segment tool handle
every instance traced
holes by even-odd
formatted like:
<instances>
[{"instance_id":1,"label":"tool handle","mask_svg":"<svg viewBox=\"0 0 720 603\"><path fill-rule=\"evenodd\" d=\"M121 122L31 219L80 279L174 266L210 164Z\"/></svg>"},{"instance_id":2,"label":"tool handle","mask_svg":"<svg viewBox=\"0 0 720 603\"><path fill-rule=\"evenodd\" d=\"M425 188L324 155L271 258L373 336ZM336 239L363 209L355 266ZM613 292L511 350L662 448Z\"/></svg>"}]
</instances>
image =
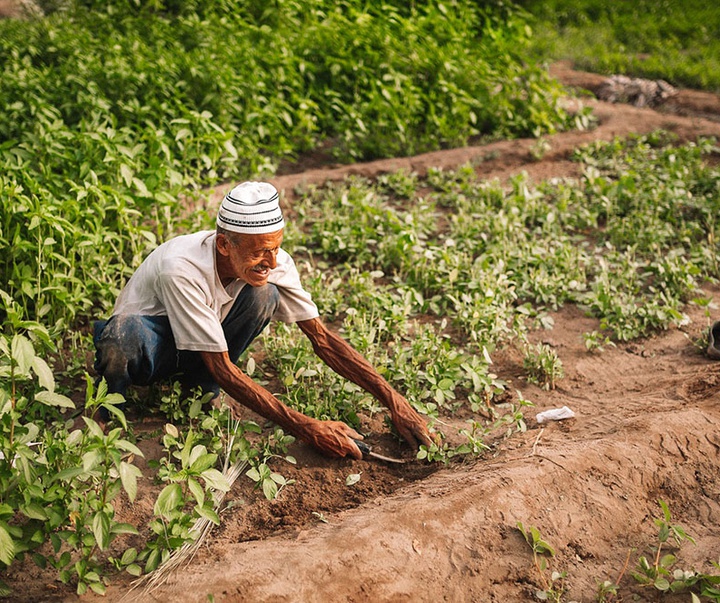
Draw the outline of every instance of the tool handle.
<instances>
[{"instance_id":1,"label":"tool handle","mask_svg":"<svg viewBox=\"0 0 720 603\"><path fill-rule=\"evenodd\" d=\"M361 440L353 439L353 440L363 454L364 455L368 454L372 451L371 450L370 446L363 441Z\"/></svg>"}]
</instances>

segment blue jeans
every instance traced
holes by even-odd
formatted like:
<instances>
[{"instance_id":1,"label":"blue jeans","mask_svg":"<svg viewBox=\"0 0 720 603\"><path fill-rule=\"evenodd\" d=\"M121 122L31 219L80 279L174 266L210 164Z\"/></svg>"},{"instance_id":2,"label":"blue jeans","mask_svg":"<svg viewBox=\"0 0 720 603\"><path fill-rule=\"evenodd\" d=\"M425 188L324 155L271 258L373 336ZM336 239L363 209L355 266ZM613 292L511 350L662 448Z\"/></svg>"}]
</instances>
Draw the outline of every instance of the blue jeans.
<instances>
[{"instance_id":1,"label":"blue jeans","mask_svg":"<svg viewBox=\"0 0 720 603\"><path fill-rule=\"evenodd\" d=\"M149 385L156 382L176 378L187 389L199 387L205 392L219 393L219 386L213 379L203 361L199 351L177 350L168 316L122 315L94 323L94 342L96 349L95 370L107 380L109 392L125 395L130 385ZM222 324L230 359L234 364L249 345L266 327L279 304L279 294L275 285L269 284L260 287L245 285Z\"/></svg>"}]
</instances>

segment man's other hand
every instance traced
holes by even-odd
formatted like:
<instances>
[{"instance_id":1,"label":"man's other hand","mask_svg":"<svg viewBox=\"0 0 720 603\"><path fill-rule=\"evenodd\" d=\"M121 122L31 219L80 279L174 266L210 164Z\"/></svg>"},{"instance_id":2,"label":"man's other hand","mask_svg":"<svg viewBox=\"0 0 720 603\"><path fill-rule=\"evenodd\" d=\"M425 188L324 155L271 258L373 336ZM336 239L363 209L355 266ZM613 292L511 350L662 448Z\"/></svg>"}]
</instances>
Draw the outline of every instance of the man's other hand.
<instances>
[{"instance_id":1,"label":"man's other hand","mask_svg":"<svg viewBox=\"0 0 720 603\"><path fill-rule=\"evenodd\" d=\"M391 417L393 424L400 435L410 446L416 449L421 445L430 446L433 442L432 438L428 429L426 422L420 414L412 408L405 398L397 393L393 400L393 404L391 408Z\"/></svg>"}]
</instances>

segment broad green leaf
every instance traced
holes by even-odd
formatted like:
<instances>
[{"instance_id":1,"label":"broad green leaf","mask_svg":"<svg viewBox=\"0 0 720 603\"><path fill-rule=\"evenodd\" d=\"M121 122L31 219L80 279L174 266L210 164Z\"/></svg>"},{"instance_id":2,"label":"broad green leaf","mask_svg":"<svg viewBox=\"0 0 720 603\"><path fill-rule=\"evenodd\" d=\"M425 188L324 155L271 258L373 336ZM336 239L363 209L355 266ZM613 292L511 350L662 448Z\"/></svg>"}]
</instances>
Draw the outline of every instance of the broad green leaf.
<instances>
[{"instance_id":1,"label":"broad green leaf","mask_svg":"<svg viewBox=\"0 0 720 603\"><path fill-rule=\"evenodd\" d=\"M126 571L131 575L137 577L141 575L142 573L142 569L139 565L132 563L134 564L131 564L126 567Z\"/></svg>"},{"instance_id":2,"label":"broad green leaf","mask_svg":"<svg viewBox=\"0 0 720 603\"><path fill-rule=\"evenodd\" d=\"M112 534L132 534L136 535L139 533L136 527L131 524L125 523L113 523L110 530Z\"/></svg>"},{"instance_id":3,"label":"broad green leaf","mask_svg":"<svg viewBox=\"0 0 720 603\"><path fill-rule=\"evenodd\" d=\"M151 195L144 181L139 178L135 177L132 179L135 189L140 196L145 197L150 197Z\"/></svg>"},{"instance_id":4,"label":"broad green leaf","mask_svg":"<svg viewBox=\"0 0 720 603\"><path fill-rule=\"evenodd\" d=\"M99 511L94 515L92 528L96 543L101 550L105 550L110 542L110 520L107 514L103 511Z\"/></svg>"},{"instance_id":5,"label":"broad green leaf","mask_svg":"<svg viewBox=\"0 0 720 603\"><path fill-rule=\"evenodd\" d=\"M132 502L135 500L137 493L137 481L138 477L142 477L142 471L137 467L122 460L118 468L122 485L127 494L130 501Z\"/></svg>"},{"instance_id":6,"label":"broad green leaf","mask_svg":"<svg viewBox=\"0 0 720 603\"><path fill-rule=\"evenodd\" d=\"M61 480L69 481L76 477L84 472L84 469L81 467L71 467L63 470L59 472L53 476L52 481Z\"/></svg>"},{"instance_id":7,"label":"broad green leaf","mask_svg":"<svg viewBox=\"0 0 720 603\"><path fill-rule=\"evenodd\" d=\"M149 555L145 565L145 573L149 573L155 570L159 566L161 559L161 553L160 549L153 549Z\"/></svg>"},{"instance_id":8,"label":"broad green leaf","mask_svg":"<svg viewBox=\"0 0 720 603\"><path fill-rule=\"evenodd\" d=\"M196 444L191 450L189 455L187 459L187 466L192 466L199 458L205 454L207 454L207 450L205 446L201 444Z\"/></svg>"},{"instance_id":9,"label":"broad green leaf","mask_svg":"<svg viewBox=\"0 0 720 603\"><path fill-rule=\"evenodd\" d=\"M219 471L213 468L211 468L202 472L201 476L208 486L220 491L225 492L229 491L231 487L226 477Z\"/></svg>"},{"instance_id":10,"label":"broad green leaf","mask_svg":"<svg viewBox=\"0 0 720 603\"><path fill-rule=\"evenodd\" d=\"M220 519L217 513L212 509L199 505L197 505L195 509L200 516L207 519L216 525L220 525Z\"/></svg>"},{"instance_id":11,"label":"broad green leaf","mask_svg":"<svg viewBox=\"0 0 720 603\"><path fill-rule=\"evenodd\" d=\"M23 376L28 376L29 372L35 353L32 343L23 335L16 334L13 338L11 346L11 351L12 357L17 366L17 373Z\"/></svg>"},{"instance_id":12,"label":"broad green leaf","mask_svg":"<svg viewBox=\"0 0 720 603\"><path fill-rule=\"evenodd\" d=\"M90 472L103 462L103 457L101 451L97 450L91 450L83 455L82 460L83 464L83 468L85 472Z\"/></svg>"},{"instance_id":13,"label":"broad green leaf","mask_svg":"<svg viewBox=\"0 0 720 603\"><path fill-rule=\"evenodd\" d=\"M31 519L35 519L44 521L48 519L47 513L44 508L37 503L30 502L29 504L20 506L19 509L25 516Z\"/></svg>"},{"instance_id":14,"label":"broad green leaf","mask_svg":"<svg viewBox=\"0 0 720 603\"><path fill-rule=\"evenodd\" d=\"M203 398L198 398L193 400L188 411L188 416L192 419L197 418L202 410L203 402Z\"/></svg>"},{"instance_id":15,"label":"broad green leaf","mask_svg":"<svg viewBox=\"0 0 720 603\"><path fill-rule=\"evenodd\" d=\"M1 562L9 566L13 561L15 553L15 546L12 538L3 525L0 525L0 562Z\"/></svg>"},{"instance_id":16,"label":"broad green leaf","mask_svg":"<svg viewBox=\"0 0 720 603\"><path fill-rule=\"evenodd\" d=\"M175 141L179 141L185 138L192 136L192 132L190 129L186 128L183 128L179 129L175 136Z\"/></svg>"},{"instance_id":17,"label":"broad green leaf","mask_svg":"<svg viewBox=\"0 0 720 603\"><path fill-rule=\"evenodd\" d=\"M120 170L121 176L124 182L125 186L129 188L131 185L133 180L134 174L133 170L125 164L120 164Z\"/></svg>"},{"instance_id":18,"label":"broad green leaf","mask_svg":"<svg viewBox=\"0 0 720 603\"><path fill-rule=\"evenodd\" d=\"M214 466L217 460L217 455L212 453L207 453L192 460L192 463L190 467L190 471L195 474L202 473L206 470Z\"/></svg>"},{"instance_id":19,"label":"broad green leaf","mask_svg":"<svg viewBox=\"0 0 720 603\"><path fill-rule=\"evenodd\" d=\"M126 440L122 439L116 442L116 446L122 450L129 452L135 455L140 457L144 457L144 455L140 449L134 444Z\"/></svg>"},{"instance_id":20,"label":"broad green leaf","mask_svg":"<svg viewBox=\"0 0 720 603\"><path fill-rule=\"evenodd\" d=\"M171 512L177 508L183 501L181 485L177 484L168 484L161 492L154 506L154 512L155 514L169 519Z\"/></svg>"},{"instance_id":21,"label":"broad green leaf","mask_svg":"<svg viewBox=\"0 0 720 603\"><path fill-rule=\"evenodd\" d=\"M127 424L125 415L122 410L113 404L109 404L103 403L101 406L107 410L109 414L116 418L125 429L127 429Z\"/></svg>"},{"instance_id":22,"label":"broad green leaf","mask_svg":"<svg viewBox=\"0 0 720 603\"><path fill-rule=\"evenodd\" d=\"M91 435L99 438L103 438L105 434L96 421L88 417L84 416L82 418L86 425Z\"/></svg>"},{"instance_id":23,"label":"broad green leaf","mask_svg":"<svg viewBox=\"0 0 720 603\"><path fill-rule=\"evenodd\" d=\"M0 416L7 413L11 411L12 407L12 400L10 395L5 389L0 389Z\"/></svg>"},{"instance_id":24,"label":"broad green leaf","mask_svg":"<svg viewBox=\"0 0 720 603\"><path fill-rule=\"evenodd\" d=\"M38 378L38 381L41 387L51 392L53 392L55 388L55 380L52 371L49 366L45 361L45 360L35 355L32 360L32 367Z\"/></svg>"},{"instance_id":25,"label":"broad green leaf","mask_svg":"<svg viewBox=\"0 0 720 603\"><path fill-rule=\"evenodd\" d=\"M274 500L277 495L278 488L276 483L270 479L265 479L262 485L264 496L269 500Z\"/></svg>"},{"instance_id":26,"label":"broad green leaf","mask_svg":"<svg viewBox=\"0 0 720 603\"><path fill-rule=\"evenodd\" d=\"M65 396L52 391L40 391L35 394L35 400L39 401L46 405L51 406L75 409L75 404L71 399Z\"/></svg>"},{"instance_id":27,"label":"broad green leaf","mask_svg":"<svg viewBox=\"0 0 720 603\"><path fill-rule=\"evenodd\" d=\"M189 478L187 482L188 487L196 501L201 507L204 503L205 499L205 492L202 486L193 478Z\"/></svg>"},{"instance_id":28,"label":"broad green leaf","mask_svg":"<svg viewBox=\"0 0 720 603\"><path fill-rule=\"evenodd\" d=\"M286 485L287 481L285 477L278 473L274 472L270 474L270 478L274 481L279 485Z\"/></svg>"}]
</instances>

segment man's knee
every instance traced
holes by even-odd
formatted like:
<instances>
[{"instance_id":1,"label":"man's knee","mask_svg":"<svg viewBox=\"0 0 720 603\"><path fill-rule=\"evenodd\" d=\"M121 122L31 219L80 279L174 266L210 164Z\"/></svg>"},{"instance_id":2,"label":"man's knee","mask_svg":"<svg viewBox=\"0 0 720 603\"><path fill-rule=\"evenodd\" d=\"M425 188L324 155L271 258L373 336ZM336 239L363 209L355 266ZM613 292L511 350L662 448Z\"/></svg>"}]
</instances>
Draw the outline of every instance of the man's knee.
<instances>
[{"instance_id":1,"label":"man's knee","mask_svg":"<svg viewBox=\"0 0 720 603\"><path fill-rule=\"evenodd\" d=\"M250 287L250 293L252 297L251 302L252 306L261 317L269 319L276 311L280 302L280 294L276 285L268 283L260 287Z\"/></svg>"},{"instance_id":2,"label":"man's knee","mask_svg":"<svg viewBox=\"0 0 720 603\"><path fill-rule=\"evenodd\" d=\"M115 350L119 353L126 353L130 350L137 347L137 343L142 339L142 332L144 328L143 320L141 316L130 315L124 316L113 316L109 321L99 321L95 326L94 342L97 350L105 352L106 351Z\"/></svg>"},{"instance_id":3,"label":"man's knee","mask_svg":"<svg viewBox=\"0 0 720 603\"><path fill-rule=\"evenodd\" d=\"M111 318L105 326L97 325L95 333L96 359L95 366L97 373L107 379L110 391L121 391L130 383L143 385L150 380L158 365L158 349L162 340L162 324L147 317L132 315L119 315Z\"/></svg>"},{"instance_id":4,"label":"man's knee","mask_svg":"<svg viewBox=\"0 0 720 603\"><path fill-rule=\"evenodd\" d=\"M118 324L117 317L106 321L98 321L94 326L94 342L96 349L96 356L94 366L97 373L106 380L110 391L124 393L130 381L128 370L128 355L121 337L122 326Z\"/></svg>"}]
</instances>

